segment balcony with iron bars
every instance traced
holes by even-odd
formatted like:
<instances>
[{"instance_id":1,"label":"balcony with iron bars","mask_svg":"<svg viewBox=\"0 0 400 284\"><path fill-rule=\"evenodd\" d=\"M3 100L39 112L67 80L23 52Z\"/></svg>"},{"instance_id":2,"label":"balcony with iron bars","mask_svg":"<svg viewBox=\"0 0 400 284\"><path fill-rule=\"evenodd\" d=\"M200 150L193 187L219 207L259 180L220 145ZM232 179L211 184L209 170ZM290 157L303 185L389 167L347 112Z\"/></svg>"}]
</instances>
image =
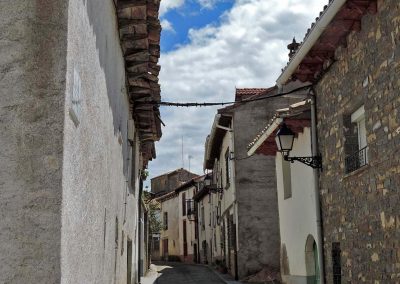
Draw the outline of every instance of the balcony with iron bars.
<instances>
[{"instance_id":1,"label":"balcony with iron bars","mask_svg":"<svg viewBox=\"0 0 400 284\"><path fill-rule=\"evenodd\" d=\"M194 200L190 199L189 199L187 200L186 201L186 209L187 217L189 220L190 221L194 221L196 217L196 204Z\"/></svg>"},{"instance_id":2,"label":"balcony with iron bars","mask_svg":"<svg viewBox=\"0 0 400 284\"><path fill-rule=\"evenodd\" d=\"M353 154L346 157L345 160L345 166L346 174L353 172L367 165L368 163L368 146L366 146Z\"/></svg>"}]
</instances>

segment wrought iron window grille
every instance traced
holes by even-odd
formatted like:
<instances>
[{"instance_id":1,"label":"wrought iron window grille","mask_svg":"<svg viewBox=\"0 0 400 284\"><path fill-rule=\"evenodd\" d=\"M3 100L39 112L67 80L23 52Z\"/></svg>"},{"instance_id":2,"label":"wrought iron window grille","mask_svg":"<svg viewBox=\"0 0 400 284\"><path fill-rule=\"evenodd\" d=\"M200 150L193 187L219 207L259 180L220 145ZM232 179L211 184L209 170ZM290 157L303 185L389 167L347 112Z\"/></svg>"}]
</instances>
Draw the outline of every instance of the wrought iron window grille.
<instances>
[{"instance_id":1,"label":"wrought iron window grille","mask_svg":"<svg viewBox=\"0 0 400 284\"><path fill-rule=\"evenodd\" d=\"M345 167L346 173L350 173L358 169L367 165L368 163L368 146L366 146L353 154L345 158Z\"/></svg>"}]
</instances>

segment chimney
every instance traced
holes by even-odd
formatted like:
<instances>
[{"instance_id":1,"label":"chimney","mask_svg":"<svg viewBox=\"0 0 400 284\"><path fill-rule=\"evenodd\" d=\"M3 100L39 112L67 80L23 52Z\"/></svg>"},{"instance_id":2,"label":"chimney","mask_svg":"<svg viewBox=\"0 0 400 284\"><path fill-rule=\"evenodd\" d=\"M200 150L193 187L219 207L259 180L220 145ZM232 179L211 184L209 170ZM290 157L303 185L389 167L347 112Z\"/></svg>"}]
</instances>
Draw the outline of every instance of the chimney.
<instances>
[{"instance_id":1,"label":"chimney","mask_svg":"<svg viewBox=\"0 0 400 284\"><path fill-rule=\"evenodd\" d=\"M289 50L289 60L293 59L292 58L296 53L300 45L300 44L296 42L295 38L294 36L292 43L290 43L287 47Z\"/></svg>"}]
</instances>

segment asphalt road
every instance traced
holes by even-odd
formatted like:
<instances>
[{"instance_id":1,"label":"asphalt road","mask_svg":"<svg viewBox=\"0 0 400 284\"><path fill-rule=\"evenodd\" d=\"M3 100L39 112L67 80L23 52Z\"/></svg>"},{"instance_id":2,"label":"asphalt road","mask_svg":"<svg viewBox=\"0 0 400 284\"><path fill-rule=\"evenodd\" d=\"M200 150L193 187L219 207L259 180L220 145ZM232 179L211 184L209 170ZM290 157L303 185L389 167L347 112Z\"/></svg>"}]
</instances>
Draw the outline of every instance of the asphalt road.
<instances>
[{"instance_id":1,"label":"asphalt road","mask_svg":"<svg viewBox=\"0 0 400 284\"><path fill-rule=\"evenodd\" d=\"M157 271L159 276L154 284L224 284L225 282L223 281L207 267L199 265L193 265L177 263L169 263L165 264L156 264Z\"/></svg>"}]
</instances>

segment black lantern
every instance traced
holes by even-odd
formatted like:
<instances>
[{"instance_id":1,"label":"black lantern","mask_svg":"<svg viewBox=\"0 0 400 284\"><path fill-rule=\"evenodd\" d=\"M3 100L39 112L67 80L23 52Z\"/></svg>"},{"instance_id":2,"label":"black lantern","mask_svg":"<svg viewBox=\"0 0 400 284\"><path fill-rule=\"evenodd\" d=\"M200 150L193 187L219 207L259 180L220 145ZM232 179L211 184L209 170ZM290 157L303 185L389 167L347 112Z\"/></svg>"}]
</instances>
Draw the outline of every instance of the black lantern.
<instances>
[{"instance_id":1,"label":"black lantern","mask_svg":"<svg viewBox=\"0 0 400 284\"><path fill-rule=\"evenodd\" d=\"M207 188L208 189L210 193L223 193L223 188L218 187L215 183L214 185L212 181L212 176L208 174L207 174L204 179L203 183L205 188Z\"/></svg>"},{"instance_id":2,"label":"black lantern","mask_svg":"<svg viewBox=\"0 0 400 284\"><path fill-rule=\"evenodd\" d=\"M275 138L278 149L278 151L283 153L284 155L288 155L289 153L292 149L295 135L290 128L288 128L286 124L284 123L283 122L276 134Z\"/></svg>"},{"instance_id":3,"label":"black lantern","mask_svg":"<svg viewBox=\"0 0 400 284\"><path fill-rule=\"evenodd\" d=\"M295 136L294 132L284 123L282 123L279 129L276 134L275 140L277 145L278 151L282 153L284 160L291 162L298 161L307 165L313 168L322 168L322 163L320 155L316 156L302 157L289 157L289 152L292 150Z\"/></svg>"}]
</instances>

